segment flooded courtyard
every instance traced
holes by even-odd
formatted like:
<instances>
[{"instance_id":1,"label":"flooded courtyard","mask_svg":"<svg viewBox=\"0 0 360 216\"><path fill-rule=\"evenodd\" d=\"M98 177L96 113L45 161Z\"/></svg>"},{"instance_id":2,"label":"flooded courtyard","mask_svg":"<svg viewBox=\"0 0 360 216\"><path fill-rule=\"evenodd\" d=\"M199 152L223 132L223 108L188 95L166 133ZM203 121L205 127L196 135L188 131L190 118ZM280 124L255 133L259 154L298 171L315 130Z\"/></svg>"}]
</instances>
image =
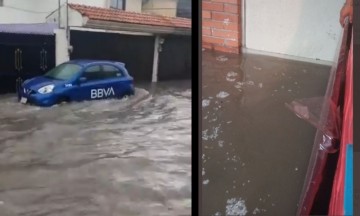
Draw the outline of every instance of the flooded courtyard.
<instances>
[{"instance_id":1,"label":"flooded courtyard","mask_svg":"<svg viewBox=\"0 0 360 216\"><path fill-rule=\"evenodd\" d=\"M316 131L311 125L300 119L285 107L285 103L290 102L295 99L315 97L324 95L329 75L330 66L293 61L272 57L248 54L240 55L225 54L203 51L202 62L202 165L202 201L201 206L203 215L223 216L260 215L295 215L304 181Z\"/></svg>"},{"instance_id":2,"label":"flooded courtyard","mask_svg":"<svg viewBox=\"0 0 360 216\"><path fill-rule=\"evenodd\" d=\"M191 98L190 81L160 83L156 85L138 85L135 96L122 100L92 101L66 104L49 108L41 108L19 104L13 95L0 96L0 216L62 216L92 215L96 216L141 215L157 216L166 215L189 215L191 211Z\"/></svg>"}]
</instances>

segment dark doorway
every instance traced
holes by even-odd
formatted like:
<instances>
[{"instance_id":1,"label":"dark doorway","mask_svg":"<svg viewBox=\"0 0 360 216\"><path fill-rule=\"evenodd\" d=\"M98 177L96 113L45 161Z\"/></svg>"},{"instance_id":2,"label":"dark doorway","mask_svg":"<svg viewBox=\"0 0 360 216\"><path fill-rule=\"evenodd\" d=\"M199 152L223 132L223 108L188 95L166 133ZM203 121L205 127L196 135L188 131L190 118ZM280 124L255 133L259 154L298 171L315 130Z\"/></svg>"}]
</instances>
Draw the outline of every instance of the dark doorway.
<instances>
[{"instance_id":1,"label":"dark doorway","mask_svg":"<svg viewBox=\"0 0 360 216\"><path fill-rule=\"evenodd\" d=\"M124 35L112 33L87 32L83 31L75 31L71 31L71 43L74 49L71 55L71 59L82 59L105 60L119 61L125 63L130 75L134 77L135 81L151 81L152 77L153 60L154 52L154 37L150 36Z\"/></svg>"},{"instance_id":2,"label":"dark doorway","mask_svg":"<svg viewBox=\"0 0 360 216\"><path fill-rule=\"evenodd\" d=\"M191 46L191 36L173 36L163 36L165 42L161 45L162 49L159 56L159 81L169 80L186 79L191 79L191 53L192 55Z\"/></svg>"},{"instance_id":3,"label":"dark doorway","mask_svg":"<svg viewBox=\"0 0 360 216\"><path fill-rule=\"evenodd\" d=\"M0 93L12 93L16 91L16 86L20 83L25 80L45 73L46 71L55 66L55 37L53 36L36 35L14 34L8 34L4 33L0 35Z\"/></svg>"}]
</instances>

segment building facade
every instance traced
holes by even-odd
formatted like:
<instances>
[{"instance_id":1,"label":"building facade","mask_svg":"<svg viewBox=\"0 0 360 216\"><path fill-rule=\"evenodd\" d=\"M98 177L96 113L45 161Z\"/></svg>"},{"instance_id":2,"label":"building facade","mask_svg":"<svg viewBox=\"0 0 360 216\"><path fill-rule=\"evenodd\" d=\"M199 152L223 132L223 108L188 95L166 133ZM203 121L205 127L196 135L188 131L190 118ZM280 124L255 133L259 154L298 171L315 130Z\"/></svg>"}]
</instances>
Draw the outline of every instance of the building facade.
<instances>
[{"instance_id":1,"label":"building facade","mask_svg":"<svg viewBox=\"0 0 360 216\"><path fill-rule=\"evenodd\" d=\"M28 0L3 0L0 9L0 76L4 82L9 84L15 89L16 80L23 80L44 73L50 68L72 59L85 59L114 60L124 62L136 81L152 81L190 78L191 74L191 20L177 17L176 3L172 5L175 9L165 11L161 10L149 13L143 8L160 7L155 1L129 0L69 0L69 4L55 0L33 0L31 5ZM12 88L6 87L5 92ZM144 5L154 3L145 7Z\"/></svg>"}]
</instances>

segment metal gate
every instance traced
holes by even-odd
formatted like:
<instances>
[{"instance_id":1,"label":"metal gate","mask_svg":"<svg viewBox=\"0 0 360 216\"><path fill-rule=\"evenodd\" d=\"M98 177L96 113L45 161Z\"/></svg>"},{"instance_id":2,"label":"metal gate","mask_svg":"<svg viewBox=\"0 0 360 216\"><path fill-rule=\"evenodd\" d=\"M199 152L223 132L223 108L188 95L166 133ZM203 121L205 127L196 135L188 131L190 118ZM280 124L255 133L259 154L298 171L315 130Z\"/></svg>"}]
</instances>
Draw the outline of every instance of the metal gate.
<instances>
[{"instance_id":1,"label":"metal gate","mask_svg":"<svg viewBox=\"0 0 360 216\"><path fill-rule=\"evenodd\" d=\"M154 46L155 38L152 36L126 35L121 34L81 31L71 30L71 43L74 48L70 58L73 59L82 59L105 60L110 60L124 62L130 74L134 77L135 81L151 81L152 77L153 60L154 52Z\"/></svg>"},{"instance_id":2,"label":"metal gate","mask_svg":"<svg viewBox=\"0 0 360 216\"><path fill-rule=\"evenodd\" d=\"M191 47L191 36L181 36L169 35L167 36L163 36L164 41L161 47L161 51L159 57L159 68L158 77L159 81L169 80L190 79L192 73L191 68L191 56L192 52Z\"/></svg>"},{"instance_id":3,"label":"metal gate","mask_svg":"<svg viewBox=\"0 0 360 216\"><path fill-rule=\"evenodd\" d=\"M16 91L16 86L23 82L25 80L45 73L51 68L55 66L55 37L53 36L32 35L14 34L9 34L5 33L0 35L0 93L11 93Z\"/></svg>"}]
</instances>

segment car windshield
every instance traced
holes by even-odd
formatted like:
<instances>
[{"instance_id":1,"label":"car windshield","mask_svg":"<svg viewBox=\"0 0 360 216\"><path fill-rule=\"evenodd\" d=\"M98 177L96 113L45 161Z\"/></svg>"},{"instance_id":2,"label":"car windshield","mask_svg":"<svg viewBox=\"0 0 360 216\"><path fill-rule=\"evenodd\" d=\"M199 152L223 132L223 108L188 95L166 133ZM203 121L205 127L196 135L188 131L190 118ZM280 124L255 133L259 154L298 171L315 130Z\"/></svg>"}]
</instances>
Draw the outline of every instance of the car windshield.
<instances>
[{"instance_id":1,"label":"car windshield","mask_svg":"<svg viewBox=\"0 0 360 216\"><path fill-rule=\"evenodd\" d=\"M76 74L80 71L81 67L80 65L74 64L64 63L66 64L62 64L54 68L47 72L44 76L49 78L61 80L68 80L72 78Z\"/></svg>"}]
</instances>

